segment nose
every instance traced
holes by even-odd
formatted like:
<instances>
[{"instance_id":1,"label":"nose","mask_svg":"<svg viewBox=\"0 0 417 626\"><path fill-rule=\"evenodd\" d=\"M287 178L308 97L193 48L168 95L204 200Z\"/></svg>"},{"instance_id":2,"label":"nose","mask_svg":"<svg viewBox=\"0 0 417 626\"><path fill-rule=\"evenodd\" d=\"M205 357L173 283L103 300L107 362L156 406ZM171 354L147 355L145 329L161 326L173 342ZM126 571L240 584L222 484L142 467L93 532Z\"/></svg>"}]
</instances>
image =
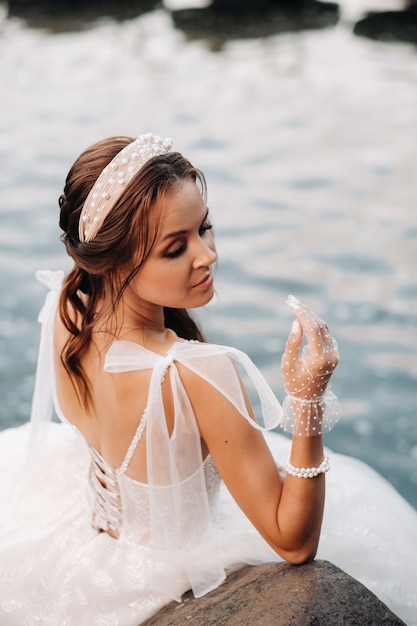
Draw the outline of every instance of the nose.
<instances>
[{"instance_id":1,"label":"nose","mask_svg":"<svg viewBox=\"0 0 417 626\"><path fill-rule=\"evenodd\" d=\"M209 243L200 238L199 244L197 248L195 253L195 257L193 263L193 268L197 269L201 267L209 267L214 264L217 258L216 249L213 240Z\"/></svg>"}]
</instances>

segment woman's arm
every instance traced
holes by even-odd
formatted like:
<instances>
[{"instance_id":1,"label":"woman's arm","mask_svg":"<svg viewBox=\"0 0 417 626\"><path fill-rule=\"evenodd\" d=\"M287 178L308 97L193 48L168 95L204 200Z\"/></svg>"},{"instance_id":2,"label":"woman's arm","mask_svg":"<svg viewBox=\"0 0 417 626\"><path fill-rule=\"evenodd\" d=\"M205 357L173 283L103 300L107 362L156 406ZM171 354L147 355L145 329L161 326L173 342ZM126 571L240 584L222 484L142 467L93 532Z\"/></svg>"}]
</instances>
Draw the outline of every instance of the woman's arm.
<instances>
[{"instance_id":1,"label":"woman's arm","mask_svg":"<svg viewBox=\"0 0 417 626\"><path fill-rule=\"evenodd\" d=\"M314 559L318 544L324 507L325 481L323 472L312 478L301 478L288 474L283 482L274 460L261 432L250 425L224 396L204 380L188 371L186 386L199 426L201 435L211 454L222 478L237 503L272 548L286 560L296 565ZM320 423L322 406L318 399L324 393L332 372L337 364L337 356L326 325L309 310L297 301L290 306L298 321L293 327L282 360L283 375L287 390L291 395L295 420L303 418L306 405L298 399L317 402L318 419L314 423ZM317 467L324 460L322 433L309 436L293 436L290 463L296 467ZM300 351L303 333L307 336L308 353L301 358Z\"/></svg>"}]
</instances>

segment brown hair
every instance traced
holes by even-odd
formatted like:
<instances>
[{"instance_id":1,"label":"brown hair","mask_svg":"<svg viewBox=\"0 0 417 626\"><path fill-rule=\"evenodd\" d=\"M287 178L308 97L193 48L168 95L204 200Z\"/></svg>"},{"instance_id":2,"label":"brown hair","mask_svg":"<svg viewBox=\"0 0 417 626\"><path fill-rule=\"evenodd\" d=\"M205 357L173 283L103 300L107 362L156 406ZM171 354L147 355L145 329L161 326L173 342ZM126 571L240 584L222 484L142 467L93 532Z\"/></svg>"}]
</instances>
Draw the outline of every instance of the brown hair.
<instances>
[{"instance_id":1,"label":"brown hair","mask_svg":"<svg viewBox=\"0 0 417 626\"><path fill-rule=\"evenodd\" d=\"M94 144L82 153L72 166L67 177L63 195L59 198L61 238L74 262L74 267L66 278L60 298L59 309L61 318L70 335L61 355L61 360L85 406L89 405L92 399L89 381L81 362L91 343L93 328L105 313L98 311L98 301L105 296L109 296L114 310L124 291L150 253L156 238L160 216L157 207L161 207L162 196L182 179L190 179L200 185L202 195L206 195L206 183L203 174L179 153L173 152L152 158L138 171L106 218L101 228L93 240L89 242L80 242L78 232L79 218L85 199L101 172L121 149L134 140L128 137L113 137ZM165 324L183 338L204 340L201 331L187 310L164 308ZM127 278L121 281L119 271L123 269Z\"/></svg>"}]
</instances>

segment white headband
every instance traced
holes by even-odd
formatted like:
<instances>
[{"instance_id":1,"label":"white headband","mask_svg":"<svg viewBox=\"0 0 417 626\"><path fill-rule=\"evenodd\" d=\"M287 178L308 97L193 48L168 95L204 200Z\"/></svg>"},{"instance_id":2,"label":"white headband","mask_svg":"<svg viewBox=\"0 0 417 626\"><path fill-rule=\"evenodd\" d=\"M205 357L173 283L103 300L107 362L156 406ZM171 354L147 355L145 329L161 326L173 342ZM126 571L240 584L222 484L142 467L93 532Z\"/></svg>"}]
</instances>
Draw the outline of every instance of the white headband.
<instances>
[{"instance_id":1,"label":"white headband","mask_svg":"<svg viewBox=\"0 0 417 626\"><path fill-rule=\"evenodd\" d=\"M134 141L123 148L103 170L88 195L81 212L79 223L79 242L88 242L92 240L100 229L106 217L114 206L124 190L125 186L129 181L141 168L152 157L164 154L171 151L173 142L170 138L164 138L148 133L140 136Z\"/></svg>"}]
</instances>

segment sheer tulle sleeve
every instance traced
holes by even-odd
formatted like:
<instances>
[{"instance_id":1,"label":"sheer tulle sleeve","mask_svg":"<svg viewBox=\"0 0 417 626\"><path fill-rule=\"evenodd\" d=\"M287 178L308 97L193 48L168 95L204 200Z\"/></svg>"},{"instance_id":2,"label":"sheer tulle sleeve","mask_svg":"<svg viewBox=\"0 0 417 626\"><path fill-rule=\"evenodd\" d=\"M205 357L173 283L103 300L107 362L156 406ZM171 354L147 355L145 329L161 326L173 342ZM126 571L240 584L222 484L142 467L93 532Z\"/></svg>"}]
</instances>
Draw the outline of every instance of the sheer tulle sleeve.
<instances>
[{"instance_id":1,"label":"sheer tulle sleeve","mask_svg":"<svg viewBox=\"0 0 417 626\"><path fill-rule=\"evenodd\" d=\"M151 518L152 574L151 587L179 600L184 586L184 579L178 575L178 565L182 566L186 587L192 587L195 596L201 596L220 584L225 576L220 557L217 552L210 516L210 510L203 469L200 434L190 402L176 367L177 362L188 368L219 390L254 428L272 429L278 425L281 417L281 406L257 368L245 354L232 348L195 342L179 342L174 344L166 356L159 356L136 344L122 341L114 343L107 354L105 368L109 373L152 367L147 410L148 418L146 431L147 463ZM169 369L175 416L174 431L169 435L164 413L161 384ZM241 380L245 381L249 393L259 406L259 422L254 422L248 412L242 390Z\"/></svg>"}]
</instances>

